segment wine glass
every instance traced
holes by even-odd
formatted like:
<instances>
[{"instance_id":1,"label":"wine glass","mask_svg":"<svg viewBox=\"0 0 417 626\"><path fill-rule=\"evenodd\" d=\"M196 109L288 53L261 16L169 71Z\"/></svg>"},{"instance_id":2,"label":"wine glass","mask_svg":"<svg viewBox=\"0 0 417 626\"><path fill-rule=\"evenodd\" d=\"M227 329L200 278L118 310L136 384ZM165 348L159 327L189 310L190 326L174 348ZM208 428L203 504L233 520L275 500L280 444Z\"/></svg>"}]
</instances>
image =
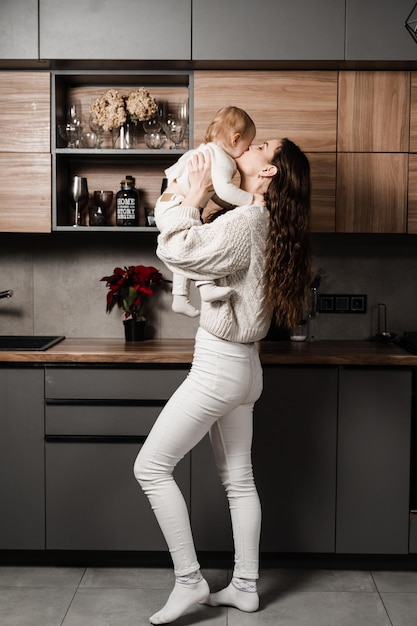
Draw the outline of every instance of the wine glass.
<instances>
[{"instance_id":1,"label":"wine glass","mask_svg":"<svg viewBox=\"0 0 417 626\"><path fill-rule=\"evenodd\" d=\"M90 114L89 120L89 124L90 130L94 133L95 133L97 138L95 148L101 148L102 143L104 138L104 130L103 128L93 114Z\"/></svg>"},{"instance_id":2,"label":"wine glass","mask_svg":"<svg viewBox=\"0 0 417 626\"><path fill-rule=\"evenodd\" d=\"M77 148L79 144L80 136L80 127L75 125L71 123L66 123L68 124L59 125L58 130L60 135L65 142L66 143L66 147L71 148Z\"/></svg>"},{"instance_id":3,"label":"wine glass","mask_svg":"<svg viewBox=\"0 0 417 626\"><path fill-rule=\"evenodd\" d=\"M155 116L148 120L143 121L142 124L144 130L146 134L150 134L159 133L161 129L161 121L158 115Z\"/></svg>"},{"instance_id":4,"label":"wine glass","mask_svg":"<svg viewBox=\"0 0 417 626\"><path fill-rule=\"evenodd\" d=\"M87 179L83 177L78 176L74 176L72 180L70 196L71 196L71 200L75 208L73 223L72 225L75 227L80 226L82 221L81 219L83 210L85 209L88 203L88 192Z\"/></svg>"},{"instance_id":5,"label":"wine glass","mask_svg":"<svg viewBox=\"0 0 417 626\"><path fill-rule=\"evenodd\" d=\"M179 149L185 135L187 127L187 121L175 113L168 113L165 118L165 131L168 137L173 144L173 149Z\"/></svg>"},{"instance_id":6,"label":"wine glass","mask_svg":"<svg viewBox=\"0 0 417 626\"><path fill-rule=\"evenodd\" d=\"M67 122L75 125L76 126L81 126L82 122L82 115L81 100L74 100L69 103L67 111Z\"/></svg>"}]
</instances>

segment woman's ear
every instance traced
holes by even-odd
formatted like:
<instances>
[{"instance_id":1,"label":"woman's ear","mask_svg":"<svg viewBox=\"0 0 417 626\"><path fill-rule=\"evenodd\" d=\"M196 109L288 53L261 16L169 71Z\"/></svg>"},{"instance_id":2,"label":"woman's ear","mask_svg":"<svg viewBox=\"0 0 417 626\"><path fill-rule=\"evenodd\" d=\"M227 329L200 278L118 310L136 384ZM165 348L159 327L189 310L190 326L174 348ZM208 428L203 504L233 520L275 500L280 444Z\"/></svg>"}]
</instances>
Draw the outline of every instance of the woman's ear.
<instances>
[{"instance_id":1,"label":"woman's ear","mask_svg":"<svg viewBox=\"0 0 417 626\"><path fill-rule=\"evenodd\" d=\"M276 175L277 171L277 167L273 164L269 164L268 166L261 170L260 175L259 173L258 178L271 178Z\"/></svg>"}]
</instances>

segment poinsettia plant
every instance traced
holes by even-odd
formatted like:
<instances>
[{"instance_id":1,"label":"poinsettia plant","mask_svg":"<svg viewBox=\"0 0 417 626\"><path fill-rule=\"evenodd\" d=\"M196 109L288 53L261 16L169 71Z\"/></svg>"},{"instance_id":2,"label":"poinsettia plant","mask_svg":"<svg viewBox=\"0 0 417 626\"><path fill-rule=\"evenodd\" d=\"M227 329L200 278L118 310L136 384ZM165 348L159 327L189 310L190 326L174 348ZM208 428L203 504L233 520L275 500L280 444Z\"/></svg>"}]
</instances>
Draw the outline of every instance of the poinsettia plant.
<instances>
[{"instance_id":1,"label":"poinsettia plant","mask_svg":"<svg viewBox=\"0 0 417 626\"><path fill-rule=\"evenodd\" d=\"M153 295L155 286L168 281L164 279L160 271L151 266L134 265L122 268L116 267L111 276L105 276L99 280L104 281L109 289L107 296L106 312L110 313L114 306L116 305L124 310L124 316L126 319L130 317L136 321L145 321L146 319L142 313L144 304L147 298Z\"/></svg>"}]
</instances>

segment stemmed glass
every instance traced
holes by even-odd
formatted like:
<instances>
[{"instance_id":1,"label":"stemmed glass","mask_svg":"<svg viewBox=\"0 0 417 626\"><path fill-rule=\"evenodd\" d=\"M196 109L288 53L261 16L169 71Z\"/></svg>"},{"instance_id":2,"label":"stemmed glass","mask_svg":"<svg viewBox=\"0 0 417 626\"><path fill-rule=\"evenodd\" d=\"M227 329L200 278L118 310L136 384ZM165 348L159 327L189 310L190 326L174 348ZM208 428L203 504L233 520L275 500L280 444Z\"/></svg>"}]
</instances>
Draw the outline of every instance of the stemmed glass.
<instances>
[{"instance_id":1,"label":"stemmed glass","mask_svg":"<svg viewBox=\"0 0 417 626\"><path fill-rule=\"evenodd\" d=\"M100 149L103 141L104 130L102 126L101 126L93 114L91 114L89 118L89 124L90 130L94 133L95 133L97 138L95 147Z\"/></svg>"},{"instance_id":2,"label":"stemmed glass","mask_svg":"<svg viewBox=\"0 0 417 626\"><path fill-rule=\"evenodd\" d=\"M184 138L187 127L187 122L179 117L178 114L172 113L168 113L165 119L166 130L166 134L173 144L173 149L179 149L180 146Z\"/></svg>"},{"instance_id":3,"label":"stemmed glass","mask_svg":"<svg viewBox=\"0 0 417 626\"><path fill-rule=\"evenodd\" d=\"M87 179L83 177L78 176L74 176L72 180L70 196L71 196L71 200L75 208L73 223L72 225L76 227L81 225L81 218L83 210L85 209L88 203L88 192Z\"/></svg>"},{"instance_id":4,"label":"stemmed glass","mask_svg":"<svg viewBox=\"0 0 417 626\"><path fill-rule=\"evenodd\" d=\"M162 127L165 133L172 143L171 148L178 149L183 141L187 130L188 122L188 103L185 101L175 104L177 105L170 105L166 103L161 103L158 112Z\"/></svg>"}]
</instances>

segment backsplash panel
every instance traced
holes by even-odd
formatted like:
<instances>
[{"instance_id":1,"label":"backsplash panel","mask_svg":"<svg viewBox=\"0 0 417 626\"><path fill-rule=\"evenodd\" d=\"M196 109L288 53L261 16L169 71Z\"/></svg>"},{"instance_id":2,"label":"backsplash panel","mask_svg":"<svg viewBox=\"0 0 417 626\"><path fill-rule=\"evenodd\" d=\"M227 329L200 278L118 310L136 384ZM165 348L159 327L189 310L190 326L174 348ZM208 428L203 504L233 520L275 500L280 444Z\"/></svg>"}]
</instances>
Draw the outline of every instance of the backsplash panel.
<instances>
[{"instance_id":1,"label":"backsplash panel","mask_svg":"<svg viewBox=\"0 0 417 626\"><path fill-rule=\"evenodd\" d=\"M55 233L47 235L0 234L0 290L14 289L13 299L0 300L0 334L63 334L68 337L123 338L122 310L115 310L109 315L105 312L107 288L100 278L113 272L114 267L135 264L152 265L160 269L165 277L171 279L171 274L155 254L157 233L85 233ZM390 332L401 333L405 330L417 330L417 240L415 236L398 235L361 235L313 234L312 239L314 269L322 274L319 292L363 294L368 295L368 309L365 315L320 314L315 321L315 334L318 339L367 339L375 335L377 329L376 308L379 301L387 305L387 327ZM171 292L168 284L166 289L158 291L149 301L149 335L158 338L193 338L199 321L171 312ZM193 286L192 301L198 307L199 297Z\"/></svg>"}]
</instances>

